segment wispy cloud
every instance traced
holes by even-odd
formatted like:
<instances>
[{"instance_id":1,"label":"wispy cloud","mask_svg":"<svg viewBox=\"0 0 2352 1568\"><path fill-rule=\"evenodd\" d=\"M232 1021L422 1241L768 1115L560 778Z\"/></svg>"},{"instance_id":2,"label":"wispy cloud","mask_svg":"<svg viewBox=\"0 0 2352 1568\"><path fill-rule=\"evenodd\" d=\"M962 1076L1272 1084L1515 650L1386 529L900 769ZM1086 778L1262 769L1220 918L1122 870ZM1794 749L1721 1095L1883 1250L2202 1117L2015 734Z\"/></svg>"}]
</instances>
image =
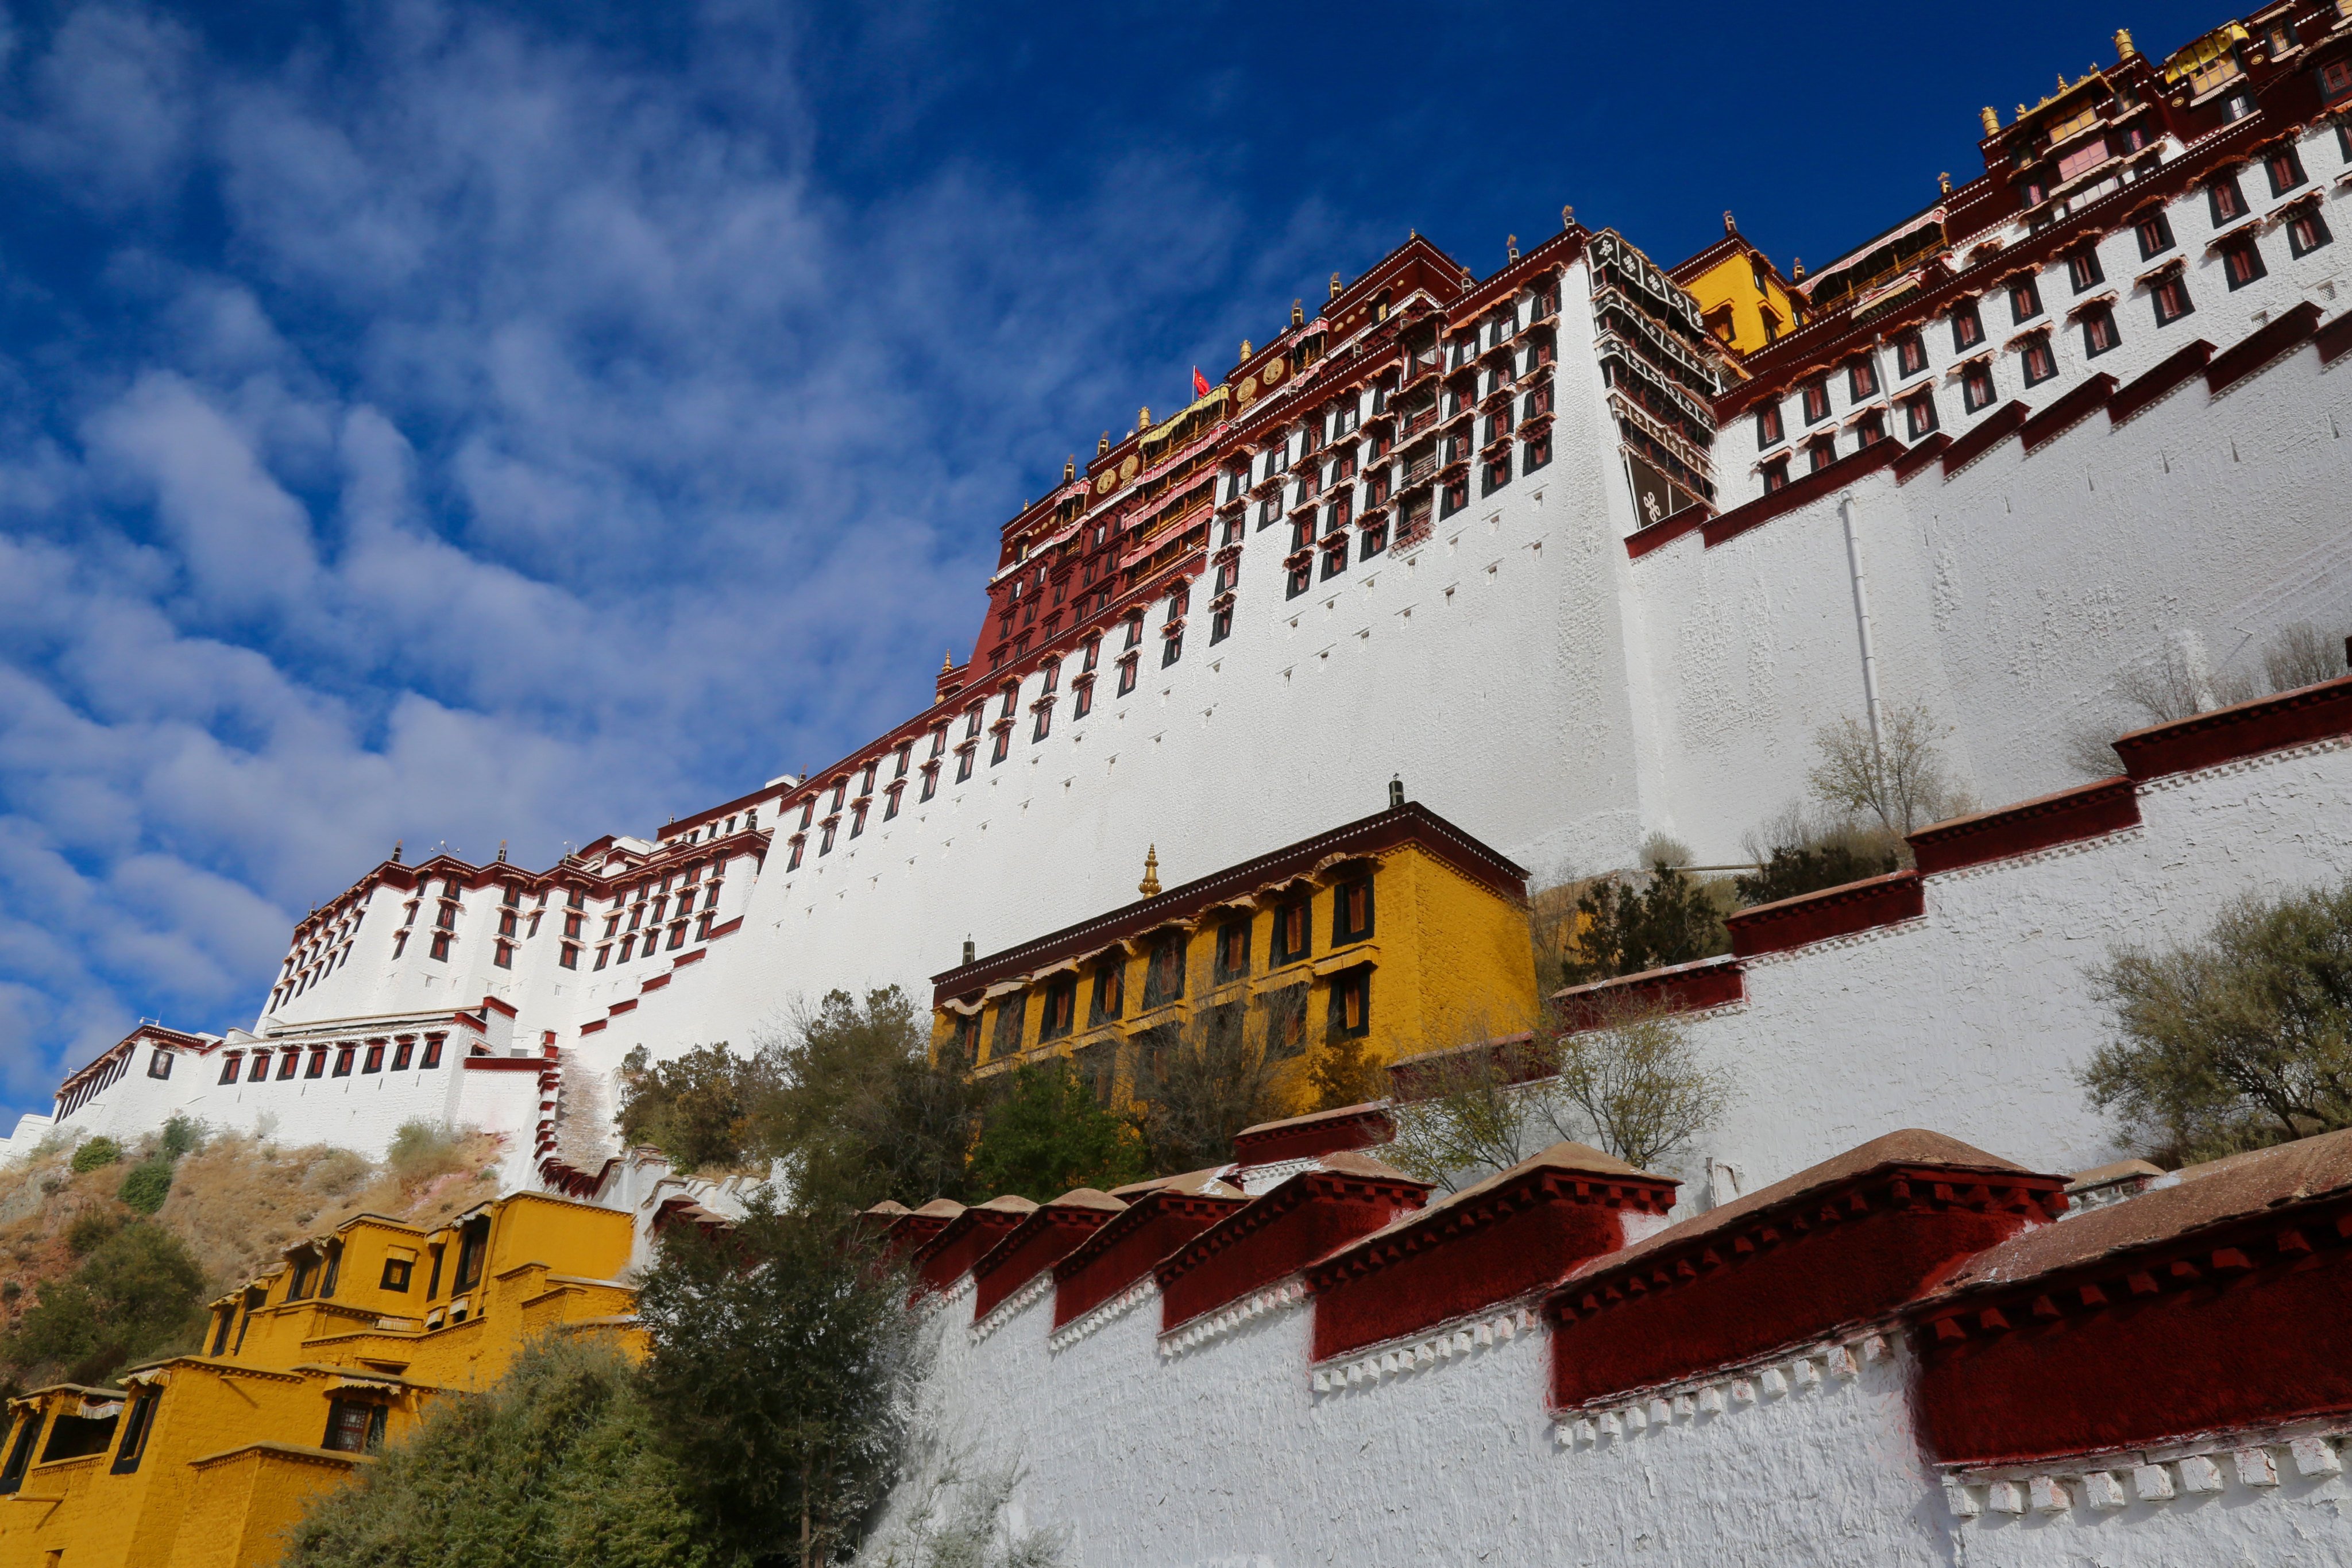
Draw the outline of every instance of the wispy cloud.
<instances>
[{"instance_id":1,"label":"wispy cloud","mask_svg":"<svg viewBox=\"0 0 2352 1568\"><path fill-rule=\"evenodd\" d=\"M694 12L655 41L567 33L499 11L411 3L366 10L264 48L136 5L82 5L17 24L0 87L0 174L28 223L0 266L0 1105L40 1107L56 1076L147 1014L205 1028L245 1019L266 988L290 921L404 837L544 861L565 841L644 827L788 766L823 759L919 704L940 650L971 637L997 521L1086 430L1133 399L1138 358L1182 358L1162 325L1237 289L1274 292L1335 226L1305 207L1268 237L1182 152L1107 146L1072 192L1041 195L983 158L933 149L892 180L828 181L814 149L833 131L804 89L797 24ZM924 88L900 81L875 114L913 125ZM920 51L931 19L904 12L890 47Z\"/></svg>"}]
</instances>

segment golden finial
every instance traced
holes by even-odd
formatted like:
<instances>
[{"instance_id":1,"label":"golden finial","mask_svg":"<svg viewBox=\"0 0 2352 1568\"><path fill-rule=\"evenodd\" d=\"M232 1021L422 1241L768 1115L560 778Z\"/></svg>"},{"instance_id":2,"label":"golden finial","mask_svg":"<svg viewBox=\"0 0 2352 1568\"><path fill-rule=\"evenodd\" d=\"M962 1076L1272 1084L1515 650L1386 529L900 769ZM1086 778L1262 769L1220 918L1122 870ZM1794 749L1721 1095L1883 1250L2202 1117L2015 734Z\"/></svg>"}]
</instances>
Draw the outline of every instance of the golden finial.
<instances>
[{"instance_id":1,"label":"golden finial","mask_svg":"<svg viewBox=\"0 0 2352 1568\"><path fill-rule=\"evenodd\" d=\"M1107 431L1101 435L1098 441L1097 453L1098 457L1107 455L1110 449L1111 443Z\"/></svg>"},{"instance_id":2,"label":"golden finial","mask_svg":"<svg viewBox=\"0 0 2352 1568\"><path fill-rule=\"evenodd\" d=\"M1805 268L1801 257L1794 257L1792 260L1791 280L1795 282L1801 282L1805 276Z\"/></svg>"},{"instance_id":3,"label":"golden finial","mask_svg":"<svg viewBox=\"0 0 2352 1568\"><path fill-rule=\"evenodd\" d=\"M1951 176L1949 172L1941 172L1938 176L1939 182L1939 188L1942 194L1948 195L1951 190Z\"/></svg>"},{"instance_id":4,"label":"golden finial","mask_svg":"<svg viewBox=\"0 0 2352 1568\"><path fill-rule=\"evenodd\" d=\"M1075 456L1071 455L1066 461L1064 480L1066 484L1074 480L1076 477Z\"/></svg>"},{"instance_id":5,"label":"golden finial","mask_svg":"<svg viewBox=\"0 0 2352 1568\"><path fill-rule=\"evenodd\" d=\"M1571 205L1564 205L1561 209L1561 216L1562 225L1564 229L1574 226L1573 208Z\"/></svg>"},{"instance_id":6,"label":"golden finial","mask_svg":"<svg viewBox=\"0 0 2352 1568\"><path fill-rule=\"evenodd\" d=\"M2068 90L2070 86L2063 72L2056 72L2056 93L2062 94Z\"/></svg>"},{"instance_id":7,"label":"golden finial","mask_svg":"<svg viewBox=\"0 0 2352 1568\"><path fill-rule=\"evenodd\" d=\"M1150 412L1147 405L1139 409L1138 431L1148 430L1151 421Z\"/></svg>"},{"instance_id":8,"label":"golden finial","mask_svg":"<svg viewBox=\"0 0 2352 1568\"><path fill-rule=\"evenodd\" d=\"M1331 274L1329 281L1329 298L1337 299L1342 291L1341 274L1336 271Z\"/></svg>"},{"instance_id":9,"label":"golden finial","mask_svg":"<svg viewBox=\"0 0 2352 1568\"><path fill-rule=\"evenodd\" d=\"M1252 355L1254 352L1252 342L1246 338L1241 341L1239 363L1245 363Z\"/></svg>"},{"instance_id":10,"label":"golden finial","mask_svg":"<svg viewBox=\"0 0 2352 1568\"><path fill-rule=\"evenodd\" d=\"M1161 888L1156 854L1156 843L1148 847L1147 858L1143 877L1138 886L1139 893L1148 898L1160 895Z\"/></svg>"},{"instance_id":11,"label":"golden finial","mask_svg":"<svg viewBox=\"0 0 2352 1568\"><path fill-rule=\"evenodd\" d=\"M1516 234L1507 235L1507 250L1508 261L1515 261L1518 259L1519 252Z\"/></svg>"},{"instance_id":12,"label":"golden finial","mask_svg":"<svg viewBox=\"0 0 2352 1568\"><path fill-rule=\"evenodd\" d=\"M943 653L943 660L941 669L942 674L951 671L953 666L952 652L950 648Z\"/></svg>"},{"instance_id":13,"label":"golden finial","mask_svg":"<svg viewBox=\"0 0 2352 1568\"><path fill-rule=\"evenodd\" d=\"M2127 28L2118 28L2114 35L2114 43L2116 49L2119 62L2133 57L2137 52L2130 32Z\"/></svg>"},{"instance_id":14,"label":"golden finial","mask_svg":"<svg viewBox=\"0 0 2352 1568\"><path fill-rule=\"evenodd\" d=\"M2016 106L2016 111L2018 119L2022 120L2029 111L2021 100Z\"/></svg>"},{"instance_id":15,"label":"golden finial","mask_svg":"<svg viewBox=\"0 0 2352 1568\"><path fill-rule=\"evenodd\" d=\"M1733 213L1729 209L1726 209L1722 215L1726 235L1736 235L1738 231Z\"/></svg>"},{"instance_id":16,"label":"golden finial","mask_svg":"<svg viewBox=\"0 0 2352 1568\"><path fill-rule=\"evenodd\" d=\"M1984 106L1980 111L1981 122L1986 135L1990 136L1998 133L2000 127L1998 113L1991 106Z\"/></svg>"},{"instance_id":17,"label":"golden finial","mask_svg":"<svg viewBox=\"0 0 2352 1568\"><path fill-rule=\"evenodd\" d=\"M1295 298L1291 316L1291 325L1295 327L1304 325L1303 301Z\"/></svg>"}]
</instances>

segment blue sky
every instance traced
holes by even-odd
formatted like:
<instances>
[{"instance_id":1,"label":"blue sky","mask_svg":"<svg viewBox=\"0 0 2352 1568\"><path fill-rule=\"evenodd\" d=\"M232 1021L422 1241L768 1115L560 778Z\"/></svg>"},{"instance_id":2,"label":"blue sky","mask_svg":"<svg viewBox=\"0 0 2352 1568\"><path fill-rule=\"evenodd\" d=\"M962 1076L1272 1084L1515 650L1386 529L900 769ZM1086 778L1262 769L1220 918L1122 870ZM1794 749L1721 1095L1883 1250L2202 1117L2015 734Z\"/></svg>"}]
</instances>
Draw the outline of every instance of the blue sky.
<instances>
[{"instance_id":1,"label":"blue sky","mask_svg":"<svg viewBox=\"0 0 2352 1568\"><path fill-rule=\"evenodd\" d=\"M658 823L839 752L923 703L942 651L968 652L998 524L1102 431L1185 398L1188 381L1419 228L1482 272L1557 225L1562 202L1671 262L1711 241L1727 206L1773 256L1824 261L1971 173L1979 103L2010 108L2109 58L2117 24L2158 53L2225 17L2177 5L2118 13L1994 0L1951 13L1876 5L1786 10L1389 5L320 5L164 7L110 2L0 9L0 1118L46 1106L56 1079L149 1016L193 1030L251 1022L293 921L403 839L543 865L569 843Z\"/></svg>"}]
</instances>

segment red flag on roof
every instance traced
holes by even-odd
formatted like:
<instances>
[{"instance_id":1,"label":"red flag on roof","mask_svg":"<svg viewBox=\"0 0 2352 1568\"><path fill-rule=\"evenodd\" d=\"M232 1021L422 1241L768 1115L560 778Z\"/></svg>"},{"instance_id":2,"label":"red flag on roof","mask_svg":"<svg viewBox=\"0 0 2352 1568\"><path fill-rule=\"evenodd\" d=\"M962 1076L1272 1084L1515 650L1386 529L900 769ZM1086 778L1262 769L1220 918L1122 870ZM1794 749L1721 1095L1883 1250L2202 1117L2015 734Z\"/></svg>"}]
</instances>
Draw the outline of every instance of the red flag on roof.
<instances>
[{"instance_id":1,"label":"red flag on roof","mask_svg":"<svg viewBox=\"0 0 2352 1568\"><path fill-rule=\"evenodd\" d=\"M1195 365L1192 372L1193 391L1196 399L1208 396L1212 390L1210 383Z\"/></svg>"}]
</instances>

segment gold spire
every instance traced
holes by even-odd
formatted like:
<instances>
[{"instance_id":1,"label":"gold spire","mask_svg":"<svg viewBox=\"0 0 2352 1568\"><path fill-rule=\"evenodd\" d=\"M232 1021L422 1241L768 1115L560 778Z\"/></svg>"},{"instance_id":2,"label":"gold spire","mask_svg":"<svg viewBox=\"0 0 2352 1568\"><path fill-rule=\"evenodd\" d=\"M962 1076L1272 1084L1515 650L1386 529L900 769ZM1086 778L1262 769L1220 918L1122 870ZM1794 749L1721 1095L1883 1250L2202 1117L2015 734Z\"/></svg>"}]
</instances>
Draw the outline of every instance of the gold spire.
<instances>
[{"instance_id":1,"label":"gold spire","mask_svg":"<svg viewBox=\"0 0 2352 1568\"><path fill-rule=\"evenodd\" d=\"M1302 305L1302 300L1295 299L1291 315L1291 325L1295 327L1303 325L1305 321Z\"/></svg>"},{"instance_id":2,"label":"gold spire","mask_svg":"<svg viewBox=\"0 0 2352 1568\"><path fill-rule=\"evenodd\" d=\"M1951 190L1951 177L1949 172L1943 172L1939 174L1939 189L1942 194L1948 195Z\"/></svg>"},{"instance_id":3,"label":"gold spire","mask_svg":"<svg viewBox=\"0 0 2352 1568\"><path fill-rule=\"evenodd\" d=\"M1162 889L1160 879L1155 843L1148 847L1147 858L1142 879L1138 887L1139 893L1148 898L1159 896Z\"/></svg>"},{"instance_id":4,"label":"gold spire","mask_svg":"<svg viewBox=\"0 0 2352 1568\"><path fill-rule=\"evenodd\" d=\"M1329 298L1337 299L1342 291L1341 274L1336 271L1331 274L1329 284Z\"/></svg>"},{"instance_id":5,"label":"gold spire","mask_svg":"<svg viewBox=\"0 0 2352 1568\"><path fill-rule=\"evenodd\" d=\"M1561 209L1561 216L1563 229L1572 227L1575 222L1572 205L1564 205Z\"/></svg>"},{"instance_id":6,"label":"gold spire","mask_svg":"<svg viewBox=\"0 0 2352 1568\"><path fill-rule=\"evenodd\" d=\"M2132 58L2137 52L2130 32L2127 28L2118 28L2114 35L2114 43L2117 52L2119 61Z\"/></svg>"},{"instance_id":7,"label":"gold spire","mask_svg":"<svg viewBox=\"0 0 2352 1568\"><path fill-rule=\"evenodd\" d=\"M1991 106L1984 106L1980 111L1981 122L1986 135L1990 136L1998 133L2000 127L1998 113Z\"/></svg>"},{"instance_id":8,"label":"gold spire","mask_svg":"<svg viewBox=\"0 0 2352 1568\"><path fill-rule=\"evenodd\" d=\"M941 670L943 674L951 671L953 664L951 648L944 652Z\"/></svg>"},{"instance_id":9,"label":"gold spire","mask_svg":"<svg viewBox=\"0 0 2352 1568\"><path fill-rule=\"evenodd\" d=\"M1734 235L1738 232L1733 213L1729 209L1726 209L1723 214L1725 231L1727 235Z\"/></svg>"},{"instance_id":10,"label":"gold spire","mask_svg":"<svg viewBox=\"0 0 2352 1568\"><path fill-rule=\"evenodd\" d=\"M1241 341L1240 351L1240 360L1236 363L1244 363L1250 358L1254 352L1252 342L1246 338Z\"/></svg>"},{"instance_id":11,"label":"gold spire","mask_svg":"<svg viewBox=\"0 0 2352 1568\"><path fill-rule=\"evenodd\" d=\"M1066 484L1073 481L1076 477L1075 456L1073 454L1066 459L1066 465L1064 480Z\"/></svg>"},{"instance_id":12,"label":"gold spire","mask_svg":"<svg viewBox=\"0 0 2352 1568\"><path fill-rule=\"evenodd\" d=\"M1138 431L1148 431L1151 422L1150 412L1147 405L1139 408L1138 425Z\"/></svg>"},{"instance_id":13,"label":"gold spire","mask_svg":"<svg viewBox=\"0 0 2352 1568\"><path fill-rule=\"evenodd\" d=\"M1508 260L1516 262L1518 258L1519 251L1516 234L1508 234L1507 237L1507 249Z\"/></svg>"},{"instance_id":14,"label":"gold spire","mask_svg":"<svg viewBox=\"0 0 2352 1568\"><path fill-rule=\"evenodd\" d=\"M1097 457L1107 455L1110 448L1110 440L1107 431L1102 434L1098 441Z\"/></svg>"}]
</instances>

